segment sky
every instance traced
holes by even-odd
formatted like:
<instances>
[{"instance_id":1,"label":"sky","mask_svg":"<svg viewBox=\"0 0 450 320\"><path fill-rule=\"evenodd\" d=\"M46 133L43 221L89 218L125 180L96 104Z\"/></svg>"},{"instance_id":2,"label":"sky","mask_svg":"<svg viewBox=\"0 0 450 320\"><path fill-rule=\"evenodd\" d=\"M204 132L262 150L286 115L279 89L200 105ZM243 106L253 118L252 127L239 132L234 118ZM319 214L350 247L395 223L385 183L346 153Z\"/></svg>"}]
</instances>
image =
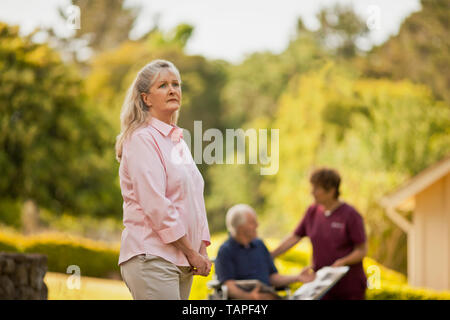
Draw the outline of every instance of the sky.
<instances>
[{"instance_id":1,"label":"sky","mask_svg":"<svg viewBox=\"0 0 450 320\"><path fill-rule=\"evenodd\" d=\"M380 44L397 33L403 20L413 12L420 10L420 0L318 0L312 1L298 0L160 0L126 0L125 5L130 6L141 4L143 8L130 35L133 38L145 33L155 25L155 14L159 14L158 25L162 30L168 31L180 23L188 23L194 26L194 32L186 47L187 54L199 54L211 59L223 59L237 64L251 53L258 51L270 51L278 54L285 49L294 33L297 20L300 16L307 27L313 29L319 27L315 15L323 7L329 7L336 3L353 5L355 11L361 15L371 27L368 37L361 45L367 48L374 44ZM0 0L0 21L20 25L22 34L26 34L38 26L54 26L59 35L68 35L73 32L58 15L57 7L66 8L71 4L71 0ZM81 28L84 19L81 13Z\"/></svg>"}]
</instances>

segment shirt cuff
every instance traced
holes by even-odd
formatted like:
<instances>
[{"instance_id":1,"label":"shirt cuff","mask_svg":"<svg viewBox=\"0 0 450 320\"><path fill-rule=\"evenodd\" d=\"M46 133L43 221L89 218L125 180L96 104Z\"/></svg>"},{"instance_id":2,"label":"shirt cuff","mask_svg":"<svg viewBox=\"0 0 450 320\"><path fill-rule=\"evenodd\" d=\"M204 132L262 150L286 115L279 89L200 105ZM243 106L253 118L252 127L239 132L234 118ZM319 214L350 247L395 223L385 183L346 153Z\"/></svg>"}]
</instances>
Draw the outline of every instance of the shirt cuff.
<instances>
[{"instance_id":1,"label":"shirt cuff","mask_svg":"<svg viewBox=\"0 0 450 320\"><path fill-rule=\"evenodd\" d=\"M210 239L210 235L208 226L207 225L203 228L202 237L202 241L205 242L206 247L207 247L211 244Z\"/></svg>"},{"instance_id":2,"label":"shirt cuff","mask_svg":"<svg viewBox=\"0 0 450 320\"><path fill-rule=\"evenodd\" d=\"M179 239L186 234L186 232L184 226L180 223L178 223L172 227L157 231L157 233L162 240L165 244L173 242Z\"/></svg>"},{"instance_id":3,"label":"shirt cuff","mask_svg":"<svg viewBox=\"0 0 450 320\"><path fill-rule=\"evenodd\" d=\"M202 240L205 244L206 248L207 247L212 243L208 240L202 239Z\"/></svg>"}]
</instances>

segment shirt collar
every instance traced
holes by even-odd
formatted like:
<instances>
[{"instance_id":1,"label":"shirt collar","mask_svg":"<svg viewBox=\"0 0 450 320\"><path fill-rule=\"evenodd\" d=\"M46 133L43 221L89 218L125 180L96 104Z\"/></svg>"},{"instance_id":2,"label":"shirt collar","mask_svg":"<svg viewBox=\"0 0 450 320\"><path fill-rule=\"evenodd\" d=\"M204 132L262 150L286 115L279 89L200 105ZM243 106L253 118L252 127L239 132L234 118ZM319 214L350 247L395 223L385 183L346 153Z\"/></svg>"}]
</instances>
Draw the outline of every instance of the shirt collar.
<instances>
[{"instance_id":1,"label":"shirt collar","mask_svg":"<svg viewBox=\"0 0 450 320\"><path fill-rule=\"evenodd\" d=\"M169 136L173 130L178 129L180 129L178 127L174 125L170 125L154 117L152 117L150 121L150 124L162 134L165 136Z\"/></svg>"},{"instance_id":2,"label":"shirt collar","mask_svg":"<svg viewBox=\"0 0 450 320\"><path fill-rule=\"evenodd\" d=\"M231 242L234 246L238 246L243 248L247 248L246 247L237 241L229 234L229 238ZM249 244L249 248L250 247L252 248L256 246L256 239L252 240Z\"/></svg>"}]
</instances>

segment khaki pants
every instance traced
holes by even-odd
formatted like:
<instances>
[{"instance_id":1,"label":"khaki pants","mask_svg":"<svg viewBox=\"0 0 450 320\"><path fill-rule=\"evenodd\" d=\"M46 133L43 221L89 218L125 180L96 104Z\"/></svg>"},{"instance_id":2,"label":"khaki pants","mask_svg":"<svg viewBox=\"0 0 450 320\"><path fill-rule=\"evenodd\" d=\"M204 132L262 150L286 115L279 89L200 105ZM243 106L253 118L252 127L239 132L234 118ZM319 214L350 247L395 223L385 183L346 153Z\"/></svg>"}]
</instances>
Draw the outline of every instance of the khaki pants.
<instances>
[{"instance_id":1,"label":"khaki pants","mask_svg":"<svg viewBox=\"0 0 450 320\"><path fill-rule=\"evenodd\" d=\"M160 257L149 254L142 254L136 256L121 264L120 267L122 278L126 284L135 300L188 300L193 278L193 274L190 267L177 266L170 262Z\"/></svg>"}]
</instances>

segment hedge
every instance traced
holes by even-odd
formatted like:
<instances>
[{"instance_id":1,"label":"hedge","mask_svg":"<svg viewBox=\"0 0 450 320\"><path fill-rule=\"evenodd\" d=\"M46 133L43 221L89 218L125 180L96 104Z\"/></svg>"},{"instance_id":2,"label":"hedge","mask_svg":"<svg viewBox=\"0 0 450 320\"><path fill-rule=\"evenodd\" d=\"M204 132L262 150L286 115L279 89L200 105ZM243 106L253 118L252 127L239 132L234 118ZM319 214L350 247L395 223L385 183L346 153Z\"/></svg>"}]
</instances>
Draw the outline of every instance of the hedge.
<instances>
[{"instance_id":1,"label":"hedge","mask_svg":"<svg viewBox=\"0 0 450 320\"><path fill-rule=\"evenodd\" d=\"M120 247L119 243L113 244L60 234L51 233L27 237L16 233L0 231L0 251L6 251L47 254L48 260L48 271L66 273L69 265L76 265L80 267L81 275L94 277L107 278L119 274L118 260ZM441 292L423 288L416 288L408 286L405 276L395 271L388 269L372 259L367 257L363 263L366 273L369 267L377 266L380 273L380 289L367 289L367 299L376 300L450 300L450 290ZM309 250L304 247L291 249L289 253L274 261L281 274L292 274L300 271L305 265L309 264L310 254ZM200 277L195 277L191 295L197 299L205 299L207 294L206 283L211 278L211 274L208 278ZM213 236L209 253L211 257L215 256L220 245L225 239L224 235ZM271 248L274 240L269 240ZM291 288L295 291L299 284Z\"/></svg>"},{"instance_id":2,"label":"hedge","mask_svg":"<svg viewBox=\"0 0 450 320\"><path fill-rule=\"evenodd\" d=\"M67 273L67 268L71 265L77 265L80 269L81 275L86 276L106 278L119 275L120 270L118 266L119 248L119 244L112 245L104 242L90 240L85 238L69 236L62 234L52 233L26 237L19 234L7 233L0 233L0 251L11 251L27 253L38 253L47 255L48 259L48 271L54 272Z\"/></svg>"}]
</instances>

